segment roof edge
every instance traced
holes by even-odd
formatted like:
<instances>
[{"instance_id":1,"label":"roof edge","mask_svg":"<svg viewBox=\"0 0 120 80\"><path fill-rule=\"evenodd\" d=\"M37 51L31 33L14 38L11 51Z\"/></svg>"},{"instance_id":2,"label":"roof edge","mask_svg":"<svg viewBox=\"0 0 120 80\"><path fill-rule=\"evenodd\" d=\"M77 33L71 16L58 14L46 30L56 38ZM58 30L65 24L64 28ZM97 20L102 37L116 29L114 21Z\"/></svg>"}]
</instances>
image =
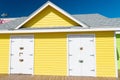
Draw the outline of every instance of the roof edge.
<instances>
[{"instance_id":1,"label":"roof edge","mask_svg":"<svg viewBox=\"0 0 120 80\"><path fill-rule=\"evenodd\" d=\"M120 28L101 28L87 29L77 29L71 28L73 29L50 29L38 30L40 29L34 30L18 30L20 29L16 30L0 30L0 34L4 34L13 33L49 33L62 32L87 32L100 31L112 31L117 32L115 31L120 31Z\"/></svg>"}]
</instances>

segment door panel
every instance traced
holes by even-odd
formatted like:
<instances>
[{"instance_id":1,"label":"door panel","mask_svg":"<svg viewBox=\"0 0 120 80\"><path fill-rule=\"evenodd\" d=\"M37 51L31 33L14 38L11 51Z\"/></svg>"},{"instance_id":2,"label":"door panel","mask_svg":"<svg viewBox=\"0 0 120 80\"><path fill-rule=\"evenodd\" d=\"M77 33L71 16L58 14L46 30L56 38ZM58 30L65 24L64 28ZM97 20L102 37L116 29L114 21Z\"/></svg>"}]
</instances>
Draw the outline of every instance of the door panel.
<instances>
[{"instance_id":1,"label":"door panel","mask_svg":"<svg viewBox=\"0 0 120 80\"><path fill-rule=\"evenodd\" d=\"M13 74L33 74L33 61L34 47L34 37L32 36L11 36L11 51L10 56L11 54L10 63L10 73Z\"/></svg>"},{"instance_id":2,"label":"door panel","mask_svg":"<svg viewBox=\"0 0 120 80\"><path fill-rule=\"evenodd\" d=\"M96 72L95 56L95 45L94 40L95 42L94 38L94 35L69 35L68 38L68 54L69 58L68 56L69 60L68 62L69 64L69 75L74 76L95 76Z\"/></svg>"}]
</instances>

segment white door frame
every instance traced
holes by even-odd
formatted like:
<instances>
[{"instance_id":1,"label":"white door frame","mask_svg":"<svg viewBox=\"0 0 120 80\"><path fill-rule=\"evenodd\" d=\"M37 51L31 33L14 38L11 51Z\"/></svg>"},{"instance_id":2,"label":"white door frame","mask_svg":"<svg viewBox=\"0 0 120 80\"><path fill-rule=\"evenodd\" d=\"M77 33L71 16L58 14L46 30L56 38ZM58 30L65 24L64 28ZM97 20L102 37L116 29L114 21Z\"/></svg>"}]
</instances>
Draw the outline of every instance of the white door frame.
<instances>
[{"instance_id":1,"label":"white door frame","mask_svg":"<svg viewBox=\"0 0 120 80\"><path fill-rule=\"evenodd\" d=\"M8 69L9 67L8 71L9 69L9 74L11 74L11 69L10 71L11 63L11 44L12 46L11 41L13 36L29 36L33 37L33 45L34 43L34 35L33 34L27 35L23 35L25 34L21 35L10 35L9 46L9 65ZM32 75L34 75L34 52L33 55L33 68ZM33 47L34 49L34 46Z\"/></svg>"},{"instance_id":2,"label":"white door frame","mask_svg":"<svg viewBox=\"0 0 120 80\"><path fill-rule=\"evenodd\" d=\"M96 69L96 40L95 37L96 37L95 34L68 34L67 37L67 41L66 39L67 45L67 76L71 76L69 74L69 65L70 67L69 62L69 43L68 39L69 41L69 36L74 35L72 36L77 35L93 35L94 37L94 41L95 47L94 45L95 49L95 55L94 53L95 57L95 68ZM95 70L95 73L98 72L96 71L98 70ZM96 75L96 74L95 75L95 76L92 77L96 77Z\"/></svg>"}]
</instances>

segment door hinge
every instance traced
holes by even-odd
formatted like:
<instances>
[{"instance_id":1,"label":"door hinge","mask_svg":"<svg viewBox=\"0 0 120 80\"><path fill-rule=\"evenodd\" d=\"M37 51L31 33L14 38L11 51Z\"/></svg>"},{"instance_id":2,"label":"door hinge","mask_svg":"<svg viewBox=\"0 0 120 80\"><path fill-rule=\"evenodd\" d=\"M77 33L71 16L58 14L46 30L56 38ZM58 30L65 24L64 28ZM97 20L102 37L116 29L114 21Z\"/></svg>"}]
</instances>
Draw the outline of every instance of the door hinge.
<instances>
[{"instance_id":1,"label":"door hinge","mask_svg":"<svg viewBox=\"0 0 120 80\"><path fill-rule=\"evenodd\" d=\"M68 40L70 42L73 40Z\"/></svg>"},{"instance_id":2,"label":"door hinge","mask_svg":"<svg viewBox=\"0 0 120 80\"><path fill-rule=\"evenodd\" d=\"M72 71L72 69L69 69L69 71Z\"/></svg>"},{"instance_id":3,"label":"door hinge","mask_svg":"<svg viewBox=\"0 0 120 80\"><path fill-rule=\"evenodd\" d=\"M32 70L34 68L29 68L29 70Z\"/></svg>"},{"instance_id":4,"label":"door hinge","mask_svg":"<svg viewBox=\"0 0 120 80\"><path fill-rule=\"evenodd\" d=\"M29 56L33 56L33 54L29 54Z\"/></svg>"},{"instance_id":5,"label":"door hinge","mask_svg":"<svg viewBox=\"0 0 120 80\"><path fill-rule=\"evenodd\" d=\"M94 56L94 54L89 55L92 56Z\"/></svg>"},{"instance_id":6,"label":"door hinge","mask_svg":"<svg viewBox=\"0 0 120 80\"><path fill-rule=\"evenodd\" d=\"M15 69L11 67L10 69Z\"/></svg>"},{"instance_id":7,"label":"door hinge","mask_svg":"<svg viewBox=\"0 0 120 80\"><path fill-rule=\"evenodd\" d=\"M93 42L95 40L93 39L89 41Z\"/></svg>"},{"instance_id":8,"label":"door hinge","mask_svg":"<svg viewBox=\"0 0 120 80\"><path fill-rule=\"evenodd\" d=\"M74 56L71 54L69 54L69 56Z\"/></svg>"},{"instance_id":9,"label":"door hinge","mask_svg":"<svg viewBox=\"0 0 120 80\"><path fill-rule=\"evenodd\" d=\"M95 71L95 69L91 69L93 70L89 70L91 71Z\"/></svg>"},{"instance_id":10,"label":"door hinge","mask_svg":"<svg viewBox=\"0 0 120 80\"><path fill-rule=\"evenodd\" d=\"M33 42L33 40L30 40L30 42Z\"/></svg>"},{"instance_id":11,"label":"door hinge","mask_svg":"<svg viewBox=\"0 0 120 80\"><path fill-rule=\"evenodd\" d=\"M10 54L12 56L15 54Z\"/></svg>"},{"instance_id":12,"label":"door hinge","mask_svg":"<svg viewBox=\"0 0 120 80\"><path fill-rule=\"evenodd\" d=\"M11 42L16 42L12 40L11 40Z\"/></svg>"}]
</instances>

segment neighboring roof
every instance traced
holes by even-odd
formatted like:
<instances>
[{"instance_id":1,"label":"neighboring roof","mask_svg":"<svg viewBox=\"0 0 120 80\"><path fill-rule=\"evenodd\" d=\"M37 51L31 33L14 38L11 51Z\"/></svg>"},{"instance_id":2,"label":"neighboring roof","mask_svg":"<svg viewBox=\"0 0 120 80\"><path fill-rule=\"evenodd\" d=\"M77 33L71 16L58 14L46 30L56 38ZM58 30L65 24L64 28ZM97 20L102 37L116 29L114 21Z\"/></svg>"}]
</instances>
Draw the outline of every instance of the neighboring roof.
<instances>
[{"instance_id":1,"label":"neighboring roof","mask_svg":"<svg viewBox=\"0 0 120 80\"><path fill-rule=\"evenodd\" d=\"M9 22L2 24L0 24L0 30L7 30L14 29L28 18L26 17L19 17L21 18L17 18Z\"/></svg>"},{"instance_id":2,"label":"neighboring roof","mask_svg":"<svg viewBox=\"0 0 120 80\"><path fill-rule=\"evenodd\" d=\"M114 22L111 22L112 25L120 27L120 18L111 18L110 20Z\"/></svg>"},{"instance_id":3,"label":"neighboring roof","mask_svg":"<svg viewBox=\"0 0 120 80\"><path fill-rule=\"evenodd\" d=\"M42 11L47 7L49 6L55 9L61 13L66 16L70 19L72 20L83 27L89 27L83 23L82 22L78 20L73 17L68 13L54 4L52 2L48 1L46 3L37 10L31 14L28 18L28 19L25 20L22 24L18 25L15 29L19 29L21 27L35 16Z\"/></svg>"},{"instance_id":4,"label":"neighboring roof","mask_svg":"<svg viewBox=\"0 0 120 80\"><path fill-rule=\"evenodd\" d=\"M0 24L3 24L11 21L17 19L15 18L0 18Z\"/></svg>"},{"instance_id":5,"label":"neighboring roof","mask_svg":"<svg viewBox=\"0 0 120 80\"><path fill-rule=\"evenodd\" d=\"M82 14L84 15L78 14L80 15L73 15L73 17L83 22L91 28L104 28L102 27L107 28L111 28L120 27L120 18L108 18L103 16L99 14Z\"/></svg>"}]
</instances>

